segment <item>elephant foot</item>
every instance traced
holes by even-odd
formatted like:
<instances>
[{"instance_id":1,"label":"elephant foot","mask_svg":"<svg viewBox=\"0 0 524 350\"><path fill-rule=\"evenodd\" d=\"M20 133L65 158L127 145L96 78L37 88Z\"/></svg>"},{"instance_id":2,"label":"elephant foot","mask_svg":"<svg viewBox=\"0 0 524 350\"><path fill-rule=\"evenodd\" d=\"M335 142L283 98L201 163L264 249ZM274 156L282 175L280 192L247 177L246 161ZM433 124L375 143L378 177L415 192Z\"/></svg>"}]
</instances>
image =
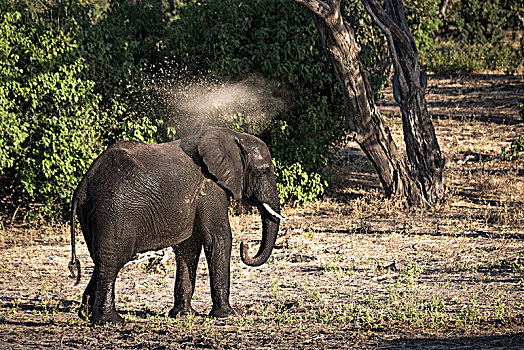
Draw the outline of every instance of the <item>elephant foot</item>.
<instances>
[{"instance_id":1,"label":"elephant foot","mask_svg":"<svg viewBox=\"0 0 524 350\"><path fill-rule=\"evenodd\" d=\"M174 318L178 317L179 316L188 316L192 315L193 316L197 315L196 311L190 306L189 307L183 306L179 306L177 307L173 307L169 312L169 317Z\"/></svg>"},{"instance_id":2,"label":"elephant foot","mask_svg":"<svg viewBox=\"0 0 524 350\"><path fill-rule=\"evenodd\" d=\"M225 306L218 308L213 307L209 315L211 317L221 318L225 318L231 315L236 315L236 314L235 310L228 305L226 306Z\"/></svg>"},{"instance_id":3,"label":"elephant foot","mask_svg":"<svg viewBox=\"0 0 524 350\"><path fill-rule=\"evenodd\" d=\"M91 321L93 325L102 325L111 324L117 326L123 326L125 323L124 319L115 311L104 315L93 315L92 319Z\"/></svg>"}]
</instances>

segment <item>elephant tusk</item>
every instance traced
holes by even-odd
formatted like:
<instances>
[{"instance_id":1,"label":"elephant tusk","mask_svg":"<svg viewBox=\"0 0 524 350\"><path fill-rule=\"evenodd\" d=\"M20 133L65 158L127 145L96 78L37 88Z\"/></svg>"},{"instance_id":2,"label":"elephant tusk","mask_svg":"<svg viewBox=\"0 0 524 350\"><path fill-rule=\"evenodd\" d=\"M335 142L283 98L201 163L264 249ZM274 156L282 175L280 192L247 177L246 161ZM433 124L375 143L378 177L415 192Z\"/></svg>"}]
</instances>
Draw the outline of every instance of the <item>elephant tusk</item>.
<instances>
[{"instance_id":1,"label":"elephant tusk","mask_svg":"<svg viewBox=\"0 0 524 350\"><path fill-rule=\"evenodd\" d=\"M281 220L287 220L289 219L281 215L272 209L270 205L266 203L263 203L263 207L267 210L266 211L276 218L280 219Z\"/></svg>"}]
</instances>

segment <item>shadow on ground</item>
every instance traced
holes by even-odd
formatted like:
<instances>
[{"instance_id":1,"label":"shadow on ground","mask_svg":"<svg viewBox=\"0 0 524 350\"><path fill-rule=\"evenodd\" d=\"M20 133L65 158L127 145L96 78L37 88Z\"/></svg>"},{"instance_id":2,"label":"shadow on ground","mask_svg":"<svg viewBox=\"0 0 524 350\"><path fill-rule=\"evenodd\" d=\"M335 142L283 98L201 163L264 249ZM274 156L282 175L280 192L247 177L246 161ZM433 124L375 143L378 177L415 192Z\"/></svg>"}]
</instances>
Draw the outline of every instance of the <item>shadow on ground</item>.
<instances>
[{"instance_id":1,"label":"shadow on ground","mask_svg":"<svg viewBox=\"0 0 524 350\"><path fill-rule=\"evenodd\" d=\"M408 339L401 339L385 343L380 346L380 348L387 349L429 349L433 350L448 349L522 349L524 346L524 333L520 332L521 333L497 336L468 336L442 339L442 338Z\"/></svg>"}]
</instances>

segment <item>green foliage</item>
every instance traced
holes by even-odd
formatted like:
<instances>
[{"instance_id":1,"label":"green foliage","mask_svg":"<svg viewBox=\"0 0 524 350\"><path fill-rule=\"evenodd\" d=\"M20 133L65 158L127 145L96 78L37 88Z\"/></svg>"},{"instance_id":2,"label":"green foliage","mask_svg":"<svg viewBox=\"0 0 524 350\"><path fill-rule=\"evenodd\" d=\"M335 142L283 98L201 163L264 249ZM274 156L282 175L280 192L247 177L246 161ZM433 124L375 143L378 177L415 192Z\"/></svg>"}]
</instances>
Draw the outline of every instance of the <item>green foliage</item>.
<instances>
[{"instance_id":1,"label":"green foliage","mask_svg":"<svg viewBox=\"0 0 524 350\"><path fill-rule=\"evenodd\" d=\"M113 79L121 79L121 85L128 86L129 82L136 79L127 67L132 66L130 57L112 47L115 33L107 32L105 37L97 36L102 29L90 21L90 7L58 1L55 6L47 6L41 11L7 0L0 0L0 180L13 179L17 193L8 194L23 199L22 203L26 206L36 203L43 204L47 214L62 210L67 213L68 202L72 192L92 161L107 144L127 137L151 142L155 140L156 123L132 109L134 101L128 92L115 84ZM115 14L121 22L113 27L123 26L125 19L122 11ZM142 50L147 46L134 43L135 51ZM122 47L127 47L126 38L119 38ZM115 52L121 60L107 55L109 51ZM147 57L146 53L140 52L136 56ZM109 73L112 68L120 75ZM105 30L113 29L107 24ZM125 70L130 76L123 76Z\"/></svg>"},{"instance_id":2,"label":"green foliage","mask_svg":"<svg viewBox=\"0 0 524 350\"><path fill-rule=\"evenodd\" d=\"M166 26L160 5L156 2L140 1L135 3L125 0L112 0L109 8L98 16L97 22L93 22L88 18L83 18L83 30L78 33L82 50L81 55L90 63L87 78L97 81L96 91L102 94L106 99L113 98L120 103L125 103L126 110L133 105L145 104L144 98L149 96L151 88L149 66L164 60L161 54L161 41L165 33ZM149 107L144 106L140 112L148 111Z\"/></svg>"},{"instance_id":3,"label":"green foliage","mask_svg":"<svg viewBox=\"0 0 524 350\"><path fill-rule=\"evenodd\" d=\"M291 96L286 101L289 108L270 123L269 129L260 134L269 145L273 156L277 161L276 172L282 199L308 201L323 193L326 183L322 170L327 162L327 148L343 136L346 128L341 94L337 90L330 63L327 59L308 11L292 1L284 0L255 0L247 2L238 0L204 1L187 5L178 11L179 20L173 23L169 40L165 45L187 70L197 75L203 73L237 81L256 74L281 83Z\"/></svg>"},{"instance_id":4,"label":"green foliage","mask_svg":"<svg viewBox=\"0 0 524 350\"><path fill-rule=\"evenodd\" d=\"M283 166L278 160L274 160L274 167L279 179L277 186L281 199L282 203L286 201L295 200L299 202L311 202L315 200L324 193L325 189L328 185L326 180L319 173L307 173L302 167L300 163L295 163L290 166Z\"/></svg>"},{"instance_id":5,"label":"green foliage","mask_svg":"<svg viewBox=\"0 0 524 350\"><path fill-rule=\"evenodd\" d=\"M452 15L450 21L452 25L456 27L456 34L462 38L466 42L472 44L481 44L494 43L502 40L502 33L505 28L509 15L502 1L498 0L462 0L456 2L452 8Z\"/></svg>"},{"instance_id":6,"label":"green foliage","mask_svg":"<svg viewBox=\"0 0 524 350\"><path fill-rule=\"evenodd\" d=\"M513 74L522 68L523 54L521 49L522 45L514 45L515 37L509 40L504 40L504 30L517 30L521 25L518 16L522 11L519 6L511 3L494 0L485 1L481 0L470 1L462 0L456 1L447 9L446 16L439 15L438 10L440 2L435 0L424 2L416 0L405 0L406 12L411 29L416 39L422 64L428 69L438 74L467 74L489 70L503 70L508 74Z\"/></svg>"},{"instance_id":7,"label":"green foliage","mask_svg":"<svg viewBox=\"0 0 524 350\"><path fill-rule=\"evenodd\" d=\"M156 65L163 60L160 45L161 39L165 34L166 26L160 4L156 2L141 1L135 3L124 0L115 0L110 3L106 10L99 10L106 7L103 3L94 8L87 6L77 6L75 16L81 29L77 31L79 46L79 55L87 61L88 67L85 73L85 79L96 82L93 90L102 97L98 110L103 117L100 122L101 126L101 137L106 145L128 138L155 143L158 138L158 128L161 124L156 112L157 102L153 92L152 73L149 67Z\"/></svg>"},{"instance_id":8,"label":"green foliage","mask_svg":"<svg viewBox=\"0 0 524 350\"><path fill-rule=\"evenodd\" d=\"M404 0L404 9L410 28L410 30L416 41L419 50L425 48L430 49L434 47L434 39L443 24L442 19L437 15L441 1L439 0L430 0L426 1L416 0Z\"/></svg>"},{"instance_id":9,"label":"green foliage","mask_svg":"<svg viewBox=\"0 0 524 350\"><path fill-rule=\"evenodd\" d=\"M126 138L157 142L161 131L167 133L168 126L163 127L155 82L155 67L160 67L167 57L195 74L204 73L236 80L259 75L268 81L275 81L285 96L274 99L287 106L275 108L280 113L275 120L262 124L270 126L262 135L269 144L275 159L279 186L285 200L310 201L322 194L327 184L321 171L327 161L327 148L344 135L345 127L341 96L330 73L331 67L318 40L318 35L306 10L290 1L250 2L231 1L184 5L175 15L175 20L168 31L167 21L157 2L112 1L108 6L91 7L80 2L59 1L51 5L44 1L36 3L0 0L2 12L0 51L0 126L0 180L13 179L17 198L22 198L26 209L33 203L41 203L52 212L60 208L67 213L68 201L72 191L91 162L107 145ZM234 117L233 126L251 132L255 131L247 124L252 116L239 114Z\"/></svg>"},{"instance_id":10,"label":"green foliage","mask_svg":"<svg viewBox=\"0 0 524 350\"><path fill-rule=\"evenodd\" d=\"M511 160L524 159L524 135L521 135L521 136L512 140L510 147L507 150L504 146L502 149L502 157L506 160Z\"/></svg>"},{"instance_id":11,"label":"green foliage","mask_svg":"<svg viewBox=\"0 0 524 350\"><path fill-rule=\"evenodd\" d=\"M435 48L421 50L421 61L423 65L437 74L445 75L460 74L467 74L489 70L503 69L508 74L513 74L518 70L522 63L522 53L517 49L510 45L470 44L461 45L453 42L436 40Z\"/></svg>"},{"instance_id":12,"label":"green foliage","mask_svg":"<svg viewBox=\"0 0 524 350\"><path fill-rule=\"evenodd\" d=\"M46 204L46 208L65 208L72 190L95 156L107 145L128 138L152 142L169 139L176 131L172 122L173 112L167 108L156 79L167 69L167 75L178 74L167 65L173 64L186 79L210 77L232 82L261 80L272 108L255 112L238 111L230 117L229 125L239 130L256 133L268 143L275 161L278 185L284 201L310 201L323 194L327 184L323 169L327 163L328 148L340 141L347 131L342 97L309 12L290 0L235 0L191 2L179 1L175 13L165 15L165 3L154 1L133 1L0 0L0 183L9 185L26 207L32 203ZM458 1L448 10L449 16L441 20L436 14L440 1L405 0L406 13L419 47L422 61L427 67L439 73L450 74L502 68L514 73L522 62L522 51L499 41L501 31L520 23L516 18L523 11L520 7L495 0L466 2ZM370 79L377 93L387 84L386 75L389 66L382 33L374 27L359 1L347 1L343 13L354 29L361 48L361 59L370 71ZM469 46L449 40L461 37ZM490 16L481 17L486 10Z\"/></svg>"},{"instance_id":13,"label":"green foliage","mask_svg":"<svg viewBox=\"0 0 524 350\"><path fill-rule=\"evenodd\" d=\"M101 100L93 91L94 83L84 80L82 76L86 69L86 62L76 55L77 46L67 25L46 21L45 23L31 19L28 14L17 10L8 2L3 0L1 6L3 15L0 36L4 39L0 48L2 59L0 64L1 86L0 104L2 121L0 136L2 144L0 159L1 173L13 173L27 195L42 203L49 201L62 200L68 197L78 178L87 167L100 148L96 130L91 126L97 123L96 105Z\"/></svg>"}]
</instances>

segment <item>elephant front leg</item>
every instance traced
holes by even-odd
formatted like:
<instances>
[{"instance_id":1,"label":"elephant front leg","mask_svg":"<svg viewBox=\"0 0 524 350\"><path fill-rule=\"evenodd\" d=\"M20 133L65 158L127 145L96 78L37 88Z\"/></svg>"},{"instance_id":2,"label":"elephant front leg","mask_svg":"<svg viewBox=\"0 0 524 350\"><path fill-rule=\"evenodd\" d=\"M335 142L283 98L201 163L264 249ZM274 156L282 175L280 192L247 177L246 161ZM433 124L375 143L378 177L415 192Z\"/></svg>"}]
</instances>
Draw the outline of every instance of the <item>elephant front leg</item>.
<instances>
[{"instance_id":1,"label":"elephant front leg","mask_svg":"<svg viewBox=\"0 0 524 350\"><path fill-rule=\"evenodd\" d=\"M228 222L216 228L220 232L214 240L209 234L205 240L204 248L209 268L211 288L211 294L213 305L210 316L222 318L230 315L233 311L229 303L230 287L230 262L232 243L231 231Z\"/></svg>"},{"instance_id":2,"label":"elephant front leg","mask_svg":"<svg viewBox=\"0 0 524 350\"><path fill-rule=\"evenodd\" d=\"M193 234L191 237L173 248L176 256L177 268L174 295L174 307L169 311L169 316L172 317L197 314L191 306L191 299L194 292L198 262L202 246L201 242Z\"/></svg>"}]
</instances>

